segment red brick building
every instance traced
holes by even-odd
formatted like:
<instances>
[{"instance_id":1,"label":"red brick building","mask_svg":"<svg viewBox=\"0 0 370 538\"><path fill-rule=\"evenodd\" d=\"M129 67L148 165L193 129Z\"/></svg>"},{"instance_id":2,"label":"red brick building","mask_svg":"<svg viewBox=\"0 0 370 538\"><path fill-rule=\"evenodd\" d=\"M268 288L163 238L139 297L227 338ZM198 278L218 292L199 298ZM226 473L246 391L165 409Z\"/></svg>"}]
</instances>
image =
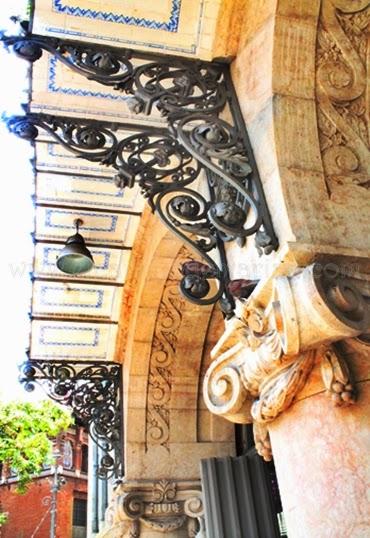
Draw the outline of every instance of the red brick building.
<instances>
[{"instance_id":1,"label":"red brick building","mask_svg":"<svg viewBox=\"0 0 370 538\"><path fill-rule=\"evenodd\" d=\"M86 538L87 487L88 453L87 434L80 427L64 433L56 440L55 449L60 455L57 459L57 469L58 479L64 482L56 495L56 538ZM2 479L0 486L0 503L1 511L8 513L8 521L0 530L0 538L49 538L51 521L51 491L56 467L45 468L40 476L34 479L27 492L23 495L16 493L17 478Z\"/></svg>"}]
</instances>

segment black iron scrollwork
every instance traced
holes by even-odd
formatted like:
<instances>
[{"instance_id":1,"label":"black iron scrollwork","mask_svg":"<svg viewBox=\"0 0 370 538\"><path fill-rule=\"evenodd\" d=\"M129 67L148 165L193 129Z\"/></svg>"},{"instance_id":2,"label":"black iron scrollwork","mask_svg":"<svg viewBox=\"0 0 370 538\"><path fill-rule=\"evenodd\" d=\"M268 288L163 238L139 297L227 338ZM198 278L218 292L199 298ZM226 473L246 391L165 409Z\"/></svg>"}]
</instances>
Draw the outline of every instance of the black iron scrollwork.
<instances>
[{"instance_id":1,"label":"black iron scrollwork","mask_svg":"<svg viewBox=\"0 0 370 538\"><path fill-rule=\"evenodd\" d=\"M210 269L208 276L196 274L185 276L180 286L187 298L199 304L210 304L224 296L222 307L228 312L233 301L227 291L228 275L223 242L237 240L242 246L247 237L254 235L259 254L269 254L278 246L248 137L226 64L152 55L129 50L26 34L22 36L1 38L5 45L13 48L18 55L35 62L45 50L82 75L126 93L128 106L133 113L150 115L154 106L167 118L167 128L129 126L130 136L120 137L123 125L31 114L23 118L17 117L8 121L9 128L24 139L36 140L41 128L78 157L114 167L118 171L113 180L119 188L132 187L137 182L150 206L170 229L197 251ZM231 123L219 117L227 108L231 119ZM217 287L208 284L210 280L217 282Z\"/></svg>"},{"instance_id":2,"label":"black iron scrollwork","mask_svg":"<svg viewBox=\"0 0 370 538\"><path fill-rule=\"evenodd\" d=\"M68 67L89 79L108 86L112 86L116 88L125 85L132 76L133 70L133 66L130 60L132 51L124 49L114 49L102 50L92 45L63 41L57 38L53 38L35 35L27 34L19 36L8 36L2 35L1 38L6 48L11 48L17 56L30 62L34 62L41 58L44 51L51 54Z\"/></svg>"},{"instance_id":3,"label":"black iron scrollwork","mask_svg":"<svg viewBox=\"0 0 370 538\"><path fill-rule=\"evenodd\" d=\"M112 477L119 478L123 475L121 449L123 445L122 436L122 392L121 367L118 363L74 361L57 361L35 360L31 359L21 366L20 381L27 391L33 391L36 383L43 387L49 397L58 402L71 408L74 418L87 429L91 437L104 453L98 471L98 476L103 479Z\"/></svg>"},{"instance_id":4,"label":"black iron scrollwork","mask_svg":"<svg viewBox=\"0 0 370 538\"><path fill-rule=\"evenodd\" d=\"M110 47L102 48L98 45L24 33L20 36L0 36L6 48L11 48L18 57L33 62L41 58L43 51L50 53L69 68L89 79L123 92L129 95L127 102L132 112L150 114L154 103L164 116L183 116L196 111L202 111L210 113L217 113L223 109L226 103L226 89L222 70L218 64L212 64L208 62L194 61L172 57L170 63L166 57L157 57L153 62L153 55L135 52L129 49Z\"/></svg>"}]
</instances>

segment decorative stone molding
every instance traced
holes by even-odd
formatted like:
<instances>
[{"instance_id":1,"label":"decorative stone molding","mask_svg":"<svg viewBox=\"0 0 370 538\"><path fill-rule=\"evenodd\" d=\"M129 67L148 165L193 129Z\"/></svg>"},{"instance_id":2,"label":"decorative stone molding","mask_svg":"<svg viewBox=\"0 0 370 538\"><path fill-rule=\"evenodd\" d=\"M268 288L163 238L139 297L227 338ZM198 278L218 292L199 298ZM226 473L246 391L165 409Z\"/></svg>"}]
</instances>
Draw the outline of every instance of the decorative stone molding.
<instances>
[{"instance_id":1,"label":"decorative stone molding","mask_svg":"<svg viewBox=\"0 0 370 538\"><path fill-rule=\"evenodd\" d=\"M352 2L341 0L323 0L318 28L316 57L317 75L316 95L317 97L319 136L327 186L330 193L340 186L351 186L352 188L369 189L370 185L368 173L370 162L368 124L368 103L366 97L368 56L368 36L366 30L370 21L370 7L367 0Z\"/></svg>"},{"instance_id":2,"label":"decorative stone molding","mask_svg":"<svg viewBox=\"0 0 370 538\"><path fill-rule=\"evenodd\" d=\"M146 421L146 448L152 445L160 445L169 450L168 446L170 426L170 405L173 373L172 373L179 330L182 320L182 314L185 300L178 292L178 284L181 264L192 257L187 247L182 247L174 262L167 280L158 310L149 369L148 401Z\"/></svg>"},{"instance_id":3,"label":"decorative stone molding","mask_svg":"<svg viewBox=\"0 0 370 538\"><path fill-rule=\"evenodd\" d=\"M110 505L107 511L106 518L108 530L100 536L108 538L138 538L142 536L151 536L150 531L164 534L179 531L179 536L193 538L202 536L202 528L203 506L200 483L199 481L179 481L175 482L167 479L156 481L124 481L114 491Z\"/></svg>"},{"instance_id":4,"label":"decorative stone molding","mask_svg":"<svg viewBox=\"0 0 370 538\"><path fill-rule=\"evenodd\" d=\"M273 420L289 407L306 382L318 352L323 358L323 379L336 404L352 403L354 399L354 392L344 360L331 346L334 342L367 333L370 327L370 304L349 279L343 277L319 264L314 264L289 277L278 277L274 280L271 298L265 307L259 304L254 296L246 301L238 301L236 316L226 322L226 331L212 352L213 361L205 376L203 391L204 399L209 410L234 422L244 423L253 421L261 426ZM255 432L260 452L266 459L270 459L270 446L266 431Z\"/></svg>"}]
</instances>

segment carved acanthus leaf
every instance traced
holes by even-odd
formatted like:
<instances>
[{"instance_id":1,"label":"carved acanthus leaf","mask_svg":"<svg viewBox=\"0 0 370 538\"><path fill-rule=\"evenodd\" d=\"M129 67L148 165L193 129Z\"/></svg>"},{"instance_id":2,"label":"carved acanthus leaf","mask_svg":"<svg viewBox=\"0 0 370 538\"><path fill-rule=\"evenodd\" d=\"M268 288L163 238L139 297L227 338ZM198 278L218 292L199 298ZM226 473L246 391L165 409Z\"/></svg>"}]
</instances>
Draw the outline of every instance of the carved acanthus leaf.
<instances>
[{"instance_id":1,"label":"carved acanthus leaf","mask_svg":"<svg viewBox=\"0 0 370 538\"><path fill-rule=\"evenodd\" d=\"M176 483L171 481L165 480L160 480L154 484L153 489L153 497L156 502L173 501L176 496Z\"/></svg>"},{"instance_id":2,"label":"carved acanthus leaf","mask_svg":"<svg viewBox=\"0 0 370 538\"><path fill-rule=\"evenodd\" d=\"M323 0L318 28L316 60L317 76L316 94L317 98L319 138L323 164L329 192L333 192L337 187L356 186L366 189L370 187L368 172L370 165L369 117L368 102L366 97L367 77L366 71L368 63L367 58L369 46L367 29L370 22L370 5L365 1L356 2L352 9L350 1L345 12L342 0Z\"/></svg>"},{"instance_id":3,"label":"carved acanthus leaf","mask_svg":"<svg viewBox=\"0 0 370 538\"><path fill-rule=\"evenodd\" d=\"M270 299L264 308L256 302L255 298L238 302L236 312L237 316L227 321L225 332L211 353L213 360L204 378L203 394L206 405L210 411L231 421L244 423L253 422L256 426L256 444L261 455L269 461L271 454L265 425L272 421L292 405L293 401L304 387L315 361L316 356L321 357L317 350L346 338L368 333L370 328L370 305L367 299L355 285L351 279L345 278L340 270L333 272L329 263L327 267L320 264L314 264L289 277L279 277L275 279ZM331 349L327 349L323 361L323 376L327 387L333 394L333 399L339 403L353 400L353 390L344 361Z\"/></svg>"},{"instance_id":4,"label":"carved acanthus leaf","mask_svg":"<svg viewBox=\"0 0 370 538\"><path fill-rule=\"evenodd\" d=\"M259 398L252 404L252 416L254 420L260 423L265 423L270 422L289 407L306 382L314 362L314 352L308 350L299 357L294 359L292 363L275 372L271 375L261 384L260 389Z\"/></svg>"}]
</instances>

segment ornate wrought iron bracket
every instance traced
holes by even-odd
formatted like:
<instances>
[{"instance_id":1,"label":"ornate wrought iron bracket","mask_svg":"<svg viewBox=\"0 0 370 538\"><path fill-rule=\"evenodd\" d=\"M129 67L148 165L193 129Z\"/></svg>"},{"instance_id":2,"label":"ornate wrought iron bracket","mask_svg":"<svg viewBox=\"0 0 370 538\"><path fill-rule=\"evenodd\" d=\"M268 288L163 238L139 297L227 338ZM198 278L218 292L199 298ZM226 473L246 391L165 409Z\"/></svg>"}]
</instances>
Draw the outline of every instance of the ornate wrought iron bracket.
<instances>
[{"instance_id":1,"label":"ornate wrought iron bracket","mask_svg":"<svg viewBox=\"0 0 370 538\"><path fill-rule=\"evenodd\" d=\"M122 477L123 471L122 449L123 445L122 410L122 376L121 365L112 362L60 361L30 359L21 366L20 381L27 391L33 391L36 384L40 385L51 399L71 408L73 416L79 424L85 427L93 440L102 450L104 454L101 459L98 471L98 476L103 479L114 477L118 479Z\"/></svg>"},{"instance_id":2,"label":"ornate wrought iron bracket","mask_svg":"<svg viewBox=\"0 0 370 538\"><path fill-rule=\"evenodd\" d=\"M224 242L236 240L243 245L247 237L254 235L256 246L260 254L268 254L277 248L278 242L274 232L253 154L230 76L228 64L216 62L204 62L175 57L153 55L129 50L27 34L23 36L1 37L6 47L12 47L17 55L32 62L38 60L46 50L63 63L87 78L126 93L128 106L133 113L151 115L154 105L167 120L167 127L161 128L127 124L110 124L105 122L31 114L8 119L8 127L18 136L33 141L38 138L40 129L45 131L55 140L79 157L113 167L117 170L114 180L119 188L130 188L138 183L150 206L170 229L199 254L206 263L192 272L188 265L180 286L182 291L188 299L199 304L210 304L220 300L223 310L228 314L233 308L233 299L228 287L229 279ZM210 280L217 280L217 286L211 286ZM126 131L126 136L120 136L121 131Z\"/></svg>"}]
</instances>

